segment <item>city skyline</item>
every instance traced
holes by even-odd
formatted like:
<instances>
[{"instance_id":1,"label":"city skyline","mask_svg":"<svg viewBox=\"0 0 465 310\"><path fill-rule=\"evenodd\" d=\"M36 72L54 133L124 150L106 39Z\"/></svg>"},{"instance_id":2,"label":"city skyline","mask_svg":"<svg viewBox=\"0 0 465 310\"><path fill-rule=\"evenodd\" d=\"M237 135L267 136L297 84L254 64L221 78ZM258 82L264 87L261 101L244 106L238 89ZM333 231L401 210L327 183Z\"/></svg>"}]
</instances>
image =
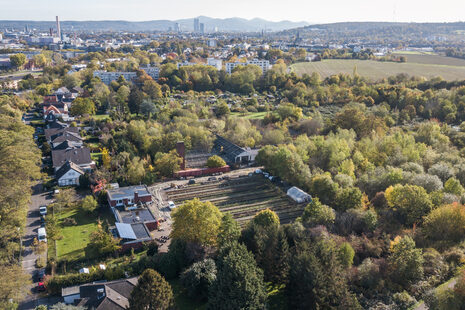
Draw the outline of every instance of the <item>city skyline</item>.
<instances>
[{"instance_id":1,"label":"city skyline","mask_svg":"<svg viewBox=\"0 0 465 310\"><path fill-rule=\"evenodd\" d=\"M237 0L233 3L222 1L204 0L193 2L185 0L157 3L145 0L136 0L129 2L121 0L104 0L96 1L84 0L77 2L66 0L47 0L43 1L23 0L12 1L0 0L1 9L0 20L35 20L40 21L53 20L57 14L63 21L70 20L117 20L138 21L161 20L174 20L206 16L214 18L227 18L236 17L248 19L259 18L271 21L278 21L287 20L299 22L304 21L311 23L326 23L352 21L423 22L451 22L464 20L465 2L457 0L448 0L433 3L417 0L400 1L396 0L384 5L384 9L365 0L355 0L350 2L339 0L334 0L322 3L314 3L295 0L288 0L284 6L282 1L271 0L267 1L261 0L253 1Z\"/></svg>"}]
</instances>

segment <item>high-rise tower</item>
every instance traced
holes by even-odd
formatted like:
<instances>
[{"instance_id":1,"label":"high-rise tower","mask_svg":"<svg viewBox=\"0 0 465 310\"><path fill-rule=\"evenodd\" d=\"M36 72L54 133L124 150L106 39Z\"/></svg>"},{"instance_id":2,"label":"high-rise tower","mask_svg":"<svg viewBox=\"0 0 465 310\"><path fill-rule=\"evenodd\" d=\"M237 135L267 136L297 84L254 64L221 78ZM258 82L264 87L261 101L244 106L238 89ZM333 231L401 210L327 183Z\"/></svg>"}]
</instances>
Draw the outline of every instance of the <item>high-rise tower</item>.
<instances>
[{"instance_id":1,"label":"high-rise tower","mask_svg":"<svg viewBox=\"0 0 465 310\"><path fill-rule=\"evenodd\" d=\"M58 37L60 40L60 41L62 40L61 31L60 23L59 18L60 17L56 16L56 21L57 33Z\"/></svg>"}]
</instances>

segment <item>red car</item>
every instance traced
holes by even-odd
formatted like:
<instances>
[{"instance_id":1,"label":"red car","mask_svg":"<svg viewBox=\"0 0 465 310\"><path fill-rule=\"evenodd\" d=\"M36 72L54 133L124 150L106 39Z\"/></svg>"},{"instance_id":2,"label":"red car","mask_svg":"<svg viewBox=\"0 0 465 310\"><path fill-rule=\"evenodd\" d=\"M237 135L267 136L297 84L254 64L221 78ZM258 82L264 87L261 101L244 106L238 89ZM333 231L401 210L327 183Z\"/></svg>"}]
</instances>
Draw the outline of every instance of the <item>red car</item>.
<instances>
[{"instance_id":1,"label":"red car","mask_svg":"<svg viewBox=\"0 0 465 310\"><path fill-rule=\"evenodd\" d=\"M37 289L38 292L42 292L46 290L46 288L44 282L38 282Z\"/></svg>"}]
</instances>

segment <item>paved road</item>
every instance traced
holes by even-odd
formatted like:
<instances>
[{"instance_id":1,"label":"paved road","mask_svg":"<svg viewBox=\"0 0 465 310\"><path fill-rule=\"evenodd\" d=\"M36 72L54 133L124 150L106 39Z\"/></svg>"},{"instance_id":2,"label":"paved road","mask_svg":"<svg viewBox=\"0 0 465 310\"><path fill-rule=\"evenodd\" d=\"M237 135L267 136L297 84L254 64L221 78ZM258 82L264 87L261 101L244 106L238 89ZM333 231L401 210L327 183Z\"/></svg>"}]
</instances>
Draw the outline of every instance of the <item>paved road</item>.
<instances>
[{"instance_id":1,"label":"paved road","mask_svg":"<svg viewBox=\"0 0 465 310\"><path fill-rule=\"evenodd\" d=\"M31 197L31 201L27 217L26 230L22 240L22 266L25 271L31 275L34 284L31 287L30 294L28 295L18 309L32 309L40 304L50 304L54 299L49 300L49 298L42 298L42 295L37 293L36 288L37 283L35 276L38 270L35 266L38 255L34 252L32 247L34 239L37 235L37 231L40 226L40 218L39 207L43 205L47 205L51 203L51 198L49 198L49 194L43 192L43 188L41 183L37 183L33 188L33 194Z\"/></svg>"}]
</instances>

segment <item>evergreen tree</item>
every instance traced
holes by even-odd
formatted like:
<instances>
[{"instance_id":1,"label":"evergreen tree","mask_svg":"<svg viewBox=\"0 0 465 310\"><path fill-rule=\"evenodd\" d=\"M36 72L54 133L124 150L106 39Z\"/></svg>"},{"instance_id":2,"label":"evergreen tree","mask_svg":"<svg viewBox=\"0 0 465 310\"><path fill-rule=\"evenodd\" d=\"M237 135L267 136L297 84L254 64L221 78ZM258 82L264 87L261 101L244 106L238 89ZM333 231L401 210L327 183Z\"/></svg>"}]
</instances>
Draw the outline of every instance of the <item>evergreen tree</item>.
<instances>
[{"instance_id":1,"label":"evergreen tree","mask_svg":"<svg viewBox=\"0 0 465 310\"><path fill-rule=\"evenodd\" d=\"M130 310L157 310L174 309L174 299L172 290L170 284L158 273L152 269L146 269L141 275L138 280L138 284L136 285L131 293L129 300Z\"/></svg>"},{"instance_id":2,"label":"evergreen tree","mask_svg":"<svg viewBox=\"0 0 465 310\"><path fill-rule=\"evenodd\" d=\"M209 292L209 300L207 305L207 309L217 310L228 309L264 309L267 296L263 280L263 272L257 266L252 254L248 251L244 245L234 242L233 244L221 249L217 264L218 271L216 280L213 284Z\"/></svg>"},{"instance_id":3,"label":"evergreen tree","mask_svg":"<svg viewBox=\"0 0 465 310\"><path fill-rule=\"evenodd\" d=\"M355 298L350 294L344 272L338 258L338 252L333 241L323 239L311 244L306 241L301 242L295 247L295 251L291 257L291 266L289 276L289 283L287 287L289 298L289 302L292 309L360 309L360 306Z\"/></svg>"},{"instance_id":4,"label":"evergreen tree","mask_svg":"<svg viewBox=\"0 0 465 310\"><path fill-rule=\"evenodd\" d=\"M219 229L218 238L218 242L219 246L221 246L230 242L236 241L239 239L241 232L240 227L236 220L234 220L234 219L230 213L225 213L227 214L223 215Z\"/></svg>"}]
</instances>

